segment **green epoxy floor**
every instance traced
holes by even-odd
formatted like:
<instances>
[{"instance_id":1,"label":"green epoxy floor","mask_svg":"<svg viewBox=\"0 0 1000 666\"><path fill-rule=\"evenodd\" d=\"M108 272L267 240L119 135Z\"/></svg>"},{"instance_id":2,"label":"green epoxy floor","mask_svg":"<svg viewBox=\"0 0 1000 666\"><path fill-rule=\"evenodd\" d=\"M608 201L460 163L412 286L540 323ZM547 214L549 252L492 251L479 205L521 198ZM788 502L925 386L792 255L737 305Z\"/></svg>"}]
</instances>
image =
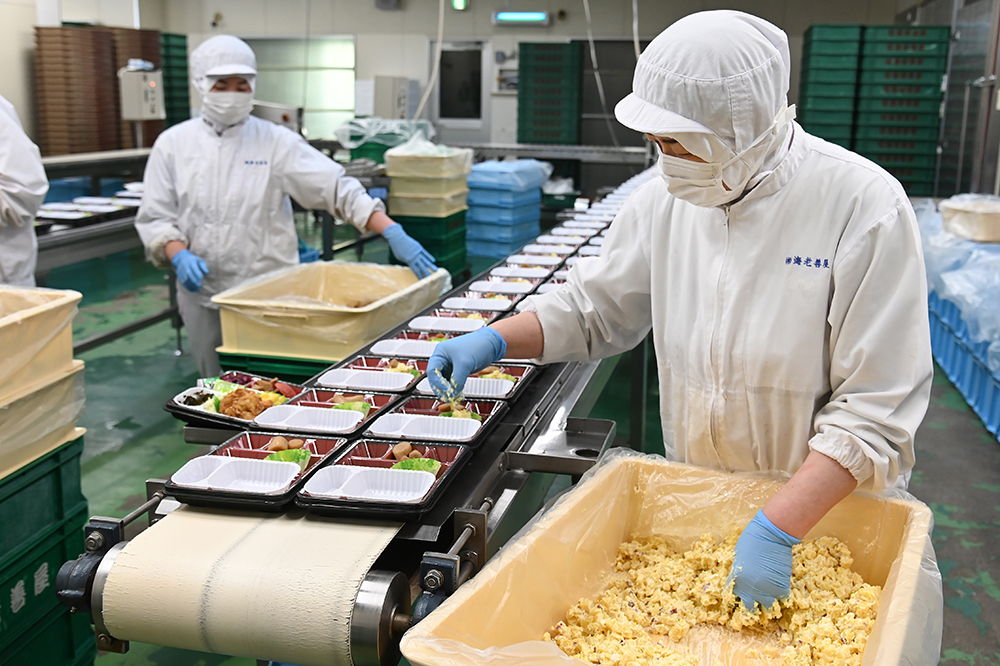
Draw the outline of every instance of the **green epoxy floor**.
<instances>
[{"instance_id":1,"label":"green epoxy floor","mask_svg":"<svg viewBox=\"0 0 1000 666\"><path fill-rule=\"evenodd\" d=\"M1000 444L986 430L938 368L930 409L917 437L918 459L909 490L932 507L936 522L934 542L943 576L946 603L942 663L1000 666L1000 462ZM123 515L145 500L144 479L166 476L206 448L183 443L180 423L161 409L168 398L191 384L198 375L188 356L177 356L175 331L165 322L80 356L86 361L87 406L81 425L88 429L83 466L83 482L92 515ZM160 310L167 305L167 288L162 275L143 261L140 251L118 255L51 273L47 285L81 290L86 294L73 330L78 340ZM133 643L128 654L99 656L96 666L255 666L255 661ZM627 405L631 357L622 357L591 416L617 420L620 442L628 439ZM655 365L650 357L645 451L662 452L655 386ZM375 244L365 253L365 260L385 261L386 249ZM474 272L487 267L493 260L472 259Z\"/></svg>"}]
</instances>

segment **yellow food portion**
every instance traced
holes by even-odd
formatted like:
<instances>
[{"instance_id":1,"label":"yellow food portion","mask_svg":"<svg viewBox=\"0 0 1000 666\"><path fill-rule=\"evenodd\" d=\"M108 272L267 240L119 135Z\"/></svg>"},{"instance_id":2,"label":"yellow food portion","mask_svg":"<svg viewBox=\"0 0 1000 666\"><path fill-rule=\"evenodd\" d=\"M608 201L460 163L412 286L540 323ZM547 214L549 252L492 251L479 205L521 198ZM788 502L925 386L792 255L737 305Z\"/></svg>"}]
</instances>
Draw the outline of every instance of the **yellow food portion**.
<instances>
[{"instance_id":1,"label":"yellow food portion","mask_svg":"<svg viewBox=\"0 0 1000 666\"><path fill-rule=\"evenodd\" d=\"M568 610L566 619L542 637L553 642L569 656L594 664L677 666L698 666L699 661L672 643L682 640L691 628L698 624L721 626L737 632L747 627L757 637L770 637L776 645L763 656L776 658L782 666L808 666L819 664L859 666L877 613L882 588L865 583L850 567L854 561L846 545L834 537L822 537L793 546L792 594L771 609L755 614L747 613L726 584L732 562L738 533L717 544L711 535L703 535L688 552L676 553L662 537L639 538L623 544L605 590L594 599L583 599Z\"/></svg>"}]
</instances>

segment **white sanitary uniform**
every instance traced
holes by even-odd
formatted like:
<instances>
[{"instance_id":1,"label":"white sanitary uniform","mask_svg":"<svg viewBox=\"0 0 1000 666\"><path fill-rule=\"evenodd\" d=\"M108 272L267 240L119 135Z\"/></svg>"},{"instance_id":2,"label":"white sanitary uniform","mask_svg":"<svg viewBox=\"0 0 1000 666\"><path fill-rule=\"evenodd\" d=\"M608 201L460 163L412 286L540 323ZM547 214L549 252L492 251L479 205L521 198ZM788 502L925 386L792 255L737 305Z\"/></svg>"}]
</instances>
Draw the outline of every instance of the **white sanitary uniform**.
<instances>
[{"instance_id":1,"label":"white sanitary uniform","mask_svg":"<svg viewBox=\"0 0 1000 666\"><path fill-rule=\"evenodd\" d=\"M528 308L536 310L545 335L544 362L607 357L633 348L652 330L656 354L665 445L668 456L689 463L726 470L783 470L794 474L812 449L828 455L851 472L863 490L905 485L914 462L913 436L926 411L932 378L925 272L915 215L900 185L887 172L864 158L806 133L798 124L789 123L751 190L731 206L701 207L670 195L664 180L657 178L632 193L610 228L600 257L583 259L572 268L563 290L530 298ZM710 106L695 87L677 87L677 95L691 95L690 106L703 109L697 120L712 128L734 122L735 103ZM781 100L741 97L745 104L760 103L758 130L766 129L783 105L787 71ZM736 150L751 144L754 134L736 129ZM722 45L738 38L717 29L711 38Z\"/></svg>"},{"instance_id":2,"label":"white sanitary uniform","mask_svg":"<svg viewBox=\"0 0 1000 666\"><path fill-rule=\"evenodd\" d=\"M41 161L39 149L25 134L16 110L7 100L0 96L0 284L23 286L35 286L34 276L37 260L37 242L34 226L35 216L48 190L48 183Z\"/></svg>"}]
</instances>

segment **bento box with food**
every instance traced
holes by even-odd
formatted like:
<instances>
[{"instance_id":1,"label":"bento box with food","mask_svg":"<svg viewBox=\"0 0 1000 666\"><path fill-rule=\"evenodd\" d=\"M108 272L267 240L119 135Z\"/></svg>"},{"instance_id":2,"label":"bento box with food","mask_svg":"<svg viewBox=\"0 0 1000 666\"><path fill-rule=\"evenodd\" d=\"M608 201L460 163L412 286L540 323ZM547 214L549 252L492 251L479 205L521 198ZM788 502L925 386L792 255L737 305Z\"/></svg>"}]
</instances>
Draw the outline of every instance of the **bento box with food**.
<instances>
[{"instance_id":1,"label":"bento box with food","mask_svg":"<svg viewBox=\"0 0 1000 666\"><path fill-rule=\"evenodd\" d=\"M280 405L303 391L302 386L281 381L277 378L269 378L242 372L230 371L218 377L198 379L197 386L179 393L165 405L165 410L184 422L191 423L204 422L232 427L253 428L255 419L266 411Z\"/></svg>"},{"instance_id":2,"label":"bento box with food","mask_svg":"<svg viewBox=\"0 0 1000 666\"><path fill-rule=\"evenodd\" d=\"M443 308L455 310L489 311L504 312L509 310L518 302L523 299L524 294L503 294L492 291L486 292L469 290L457 296L446 298L441 304Z\"/></svg>"},{"instance_id":3,"label":"bento box with food","mask_svg":"<svg viewBox=\"0 0 1000 666\"><path fill-rule=\"evenodd\" d=\"M514 365L501 362L490 366L469 376L463 388L462 393L465 398L481 398L499 400L510 400L532 379L536 369L530 365ZM418 394L434 396L429 379L425 378L418 383L416 390Z\"/></svg>"},{"instance_id":4,"label":"bento box with food","mask_svg":"<svg viewBox=\"0 0 1000 666\"><path fill-rule=\"evenodd\" d=\"M421 331L403 331L392 337L380 340L372 345L370 349L371 354L381 356L396 356L414 358L429 358L433 353L438 343L455 337L456 333Z\"/></svg>"},{"instance_id":5,"label":"bento box with food","mask_svg":"<svg viewBox=\"0 0 1000 666\"><path fill-rule=\"evenodd\" d=\"M542 279L512 278L488 277L488 278L472 282L467 289L476 292L493 293L503 295L525 295L530 293L534 290L536 286L542 283Z\"/></svg>"},{"instance_id":6,"label":"bento box with food","mask_svg":"<svg viewBox=\"0 0 1000 666\"><path fill-rule=\"evenodd\" d=\"M539 268L507 265L509 266L498 266L491 269L490 273L491 277L508 278L535 279L546 279L551 273L551 267Z\"/></svg>"},{"instance_id":7,"label":"bento box with food","mask_svg":"<svg viewBox=\"0 0 1000 666\"><path fill-rule=\"evenodd\" d=\"M573 219L563 222L562 227L570 230L574 230L578 229L583 230L592 230L595 234L608 226L608 223L600 220L589 220L578 217Z\"/></svg>"},{"instance_id":8,"label":"bento box with food","mask_svg":"<svg viewBox=\"0 0 1000 666\"><path fill-rule=\"evenodd\" d=\"M324 372L315 382L318 388L328 388L362 391L404 392L412 388L424 375L428 362L413 359L391 358L366 355L359 355L349 360L344 364Z\"/></svg>"},{"instance_id":9,"label":"bento box with food","mask_svg":"<svg viewBox=\"0 0 1000 666\"><path fill-rule=\"evenodd\" d=\"M596 234L607 225L602 225L598 227L580 226L572 227L568 222L549 230L548 234L554 236L561 236L585 238L590 238Z\"/></svg>"},{"instance_id":10,"label":"bento box with food","mask_svg":"<svg viewBox=\"0 0 1000 666\"><path fill-rule=\"evenodd\" d=\"M563 262L562 258L558 257L524 254L514 254L507 257L506 261L508 266L516 266L542 268L548 267L553 268L558 266Z\"/></svg>"},{"instance_id":11,"label":"bento box with food","mask_svg":"<svg viewBox=\"0 0 1000 666\"><path fill-rule=\"evenodd\" d=\"M454 444L408 442L362 439L353 444L346 452L318 469L294 498L297 505L320 515L371 515L403 519L417 518L430 509L470 455L468 447Z\"/></svg>"},{"instance_id":12,"label":"bento box with food","mask_svg":"<svg viewBox=\"0 0 1000 666\"><path fill-rule=\"evenodd\" d=\"M496 424L507 409L506 403L492 400L465 400L454 403L416 396L407 399L373 422L364 435L369 437L408 440L434 441L463 443L475 447Z\"/></svg>"},{"instance_id":13,"label":"bento box with food","mask_svg":"<svg viewBox=\"0 0 1000 666\"><path fill-rule=\"evenodd\" d=\"M536 238L535 243L540 244L556 245L556 244L573 246L575 247L584 244L589 237L588 235L574 234L570 234L560 235L552 233L556 229L552 229L549 233L541 235Z\"/></svg>"},{"instance_id":14,"label":"bento box with food","mask_svg":"<svg viewBox=\"0 0 1000 666\"><path fill-rule=\"evenodd\" d=\"M318 438L290 436L286 433L264 432L243 432L225 442L207 455L193 458L172 475L165 485L165 493L184 503L200 506L277 511L291 503L299 486L321 462L339 450L347 441L341 438Z\"/></svg>"},{"instance_id":15,"label":"bento box with food","mask_svg":"<svg viewBox=\"0 0 1000 666\"><path fill-rule=\"evenodd\" d=\"M776 666L780 664L833 664L875 666L936 663L940 653L943 603L940 578L930 537L933 519L928 507L903 493L870 494L856 491L832 509L793 551L792 598L783 604L779 621L749 615L734 603L722 600L736 535L784 483L758 474L729 473L668 462L661 458L616 450L604 458L583 480L402 639L401 650L410 663L423 665L490 666L517 663L569 666L581 663L666 663L735 666Z\"/></svg>"},{"instance_id":16,"label":"bento box with food","mask_svg":"<svg viewBox=\"0 0 1000 666\"><path fill-rule=\"evenodd\" d=\"M521 253L527 255L539 255L553 257L565 257L574 254L577 250L576 246L561 244L544 244L537 242L526 244L520 249Z\"/></svg>"},{"instance_id":17,"label":"bento box with food","mask_svg":"<svg viewBox=\"0 0 1000 666\"><path fill-rule=\"evenodd\" d=\"M456 310L436 309L427 314L416 317L408 322L408 329L419 331L447 332L460 333L471 332L479 329L496 319L499 313L482 311L478 312Z\"/></svg>"}]
</instances>

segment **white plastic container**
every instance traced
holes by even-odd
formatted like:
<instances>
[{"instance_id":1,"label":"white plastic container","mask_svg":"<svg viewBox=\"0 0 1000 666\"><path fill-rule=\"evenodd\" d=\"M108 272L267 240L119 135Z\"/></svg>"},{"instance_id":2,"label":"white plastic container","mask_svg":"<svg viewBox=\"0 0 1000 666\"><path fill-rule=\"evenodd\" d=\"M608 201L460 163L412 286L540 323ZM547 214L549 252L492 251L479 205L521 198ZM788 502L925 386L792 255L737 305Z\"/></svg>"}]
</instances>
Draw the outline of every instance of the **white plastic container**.
<instances>
[{"instance_id":1,"label":"white plastic container","mask_svg":"<svg viewBox=\"0 0 1000 666\"><path fill-rule=\"evenodd\" d=\"M542 244L528 244L523 247L521 251L526 254L547 255L552 255L567 256L576 252L576 247L567 245L555 244L550 245Z\"/></svg>"},{"instance_id":2,"label":"white plastic container","mask_svg":"<svg viewBox=\"0 0 1000 666\"><path fill-rule=\"evenodd\" d=\"M469 287L470 291L489 293L514 294L527 294L534 290L534 285L530 283L515 282L509 281L496 281L481 280L472 283Z\"/></svg>"},{"instance_id":3,"label":"white plastic container","mask_svg":"<svg viewBox=\"0 0 1000 666\"><path fill-rule=\"evenodd\" d=\"M543 294L548 293L562 289L562 284L545 283L547 284L540 285L537 291L538 294Z\"/></svg>"},{"instance_id":4,"label":"white plastic container","mask_svg":"<svg viewBox=\"0 0 1000 666\"><path fill-rule=\"evenodd\" d=\"M502 266L491 269L490 275L495 277L529 279L543 279L549 276L550 271L543 268L527 268L508 266Z\"/></svg>"},{"instance_id":5,"label":"white plastic container","mask_svg":"<svg viewBox=\"0 0 1000 666\"><path fill-rule=\"evenodd\" d=\"M453 310L504 311L510 309L514 303L508 299L452 297L444 300L442 304L442 308Z\"/></svg>"},{"instance_id":6,"label":"white plastic container","mask_svg":"<svg viewBox=\"0 0 1000 666\"><path fill-rule=\"evenodd\" d=\"M211 474L227 463L232 460L232 458L221 456L204 455L190 460L171 476L171 482L181 485L199 485L204 483Z\"/></svg>"},{"instance_id":7,"label":"white plastic container","mask_svg":"<svg viewBox=\"0 0 1000 666\"><path fill-rule=\"evenodd\" d=\"M301 467L295 462L259 460L246 458L235 458L220 456L203 456L189 461L170 478L173 484L221 490L249 492L264 494L276 492L288 486L301 472Z\"/></svg>"},{"instance_id":8,"label":"white plastic container","mask_svg":"<svg viewBox=\"0 0 1000 666\"><path fill-rule=\"evenodd\" d=\"M587 245L580 248L578 252L579 256L598 256L601 254L602 248L598 246L591 245Z\"/></svg>"},{"instance_id":9,"label":"white plastic container","mask_svg":"<svg viewBox=\"0 0 1000 666\"><path fill-rule=\"evenodd\" d=\"M317 383L323 387L353 389L353 390L400 391L406 388L414 379L411 373L392 372L376 370L363 370L347 368L337 368L328 371L321 376Z\"/></svg>"},{"instance_id":10,"label":"white plastic container","mask_svg":"<svg viewBox=\"0 0 1000 666\"><path fill-rule=\"evenodd\" d=\"M607 227L609 225L605 222L594 220L587 220L576 218L578 219L569 220L563 223L563 228L584 229L590 229L599 231Z\"/></svg>"},{"instance_id":11,"label":"white plastic container","mask_svg":"<svg viewBox=\"0 0 1000 666\"><path fill-rule=\"evenodd\" d=\"M585 257L579 256L570 257L566 260L566 264L569 268L573 266Z\"/></svg>"},{"instance_id":12,"label":"white plastic container","mask_svg":"<svg viewBox=\"0 0 1000 666\"><path fill-rule=\"evenodd\" d=\"M595 246L603 246L605 238L602 235L597 237L593 238L588 241L588 245Z\"/></svg>"},{"instance_id":13,"label":"white plastic container","mask_svg":"<svg viewBox=\"0 0 1000 666\"><path fill-rule=\"evenodd\" d=\"M512 392L515 386L515 382L505 379L471 377L467 380L462 392L465 398L482 398L497 399L504 398ZM428 378L424 378L416 387L417 393L428 395L435 395Z\"/></svg>"},{"instance_id":14,"label":"white plastic container","mask_svg":"<svg viewBox=\"0 0 1000 666\"><path fill-rule=\"evenodd\" d=\"M515 254L509 256L506 261L512 264L531 266L537 265L542 266L556 266L562 263L562 259L558 257L548 257L536 255Z\"/></svg>"},{"instance_id":15,"label":"white plastic container","mask_svg":"<svg viewBox=\"0 0 1000 666\"><path fill-rule=\"evenodd\" d=\"M424 331L458 333L465 333L474 331L485 326L485 322L477 319L470 319L462 317L447 317L421 316L413 319L409 322L408 327L413 330Z\"/></svg>"},{"instance_id":16,"label":"white plastic container","mask_svg":"<svg viewBox=\"0 0 1000 666\"><path fill-rule=\"evenodd\" d=\"M304 487L304 492L314 497L348 498L374 501L397 502L414 502L423 498L436 481L435 475L425 471L364 467L345 465L333 465L317 471Z\"/></svg>"},{"instance_id":17,"label":"white plastic container","mask_svg":"<svg viewBox=\"0 0 1000 666\"><path fill-rule=\"evenodd\" d=\"M360 411L284 404L276 406L264 411L255 418L256 423L274 428L323 433L344 433L352 431L365 417Z\"/></svg>"},{"instance_id":18,"label":"white plastic container","mask_svg":"<svg viewBox=\"0 0 1000 666\"><path fill-rule=\"evenodd\" d=\"M386 437L424 439L447 441L465 441L474 437L481 427L482 423L474 419L445 417L416 414L392 413L378 419L368 429L373 435Z\"/></svg>"},{"instance_id":19,"label":"white plastic container","mask_svg":"<svg viewBox=\"0 0 1000 666\"><path fill-rule=\"evenodd\" d=\"M587 238L586 236L572 234L568 235L563 235L545 234L536 238L535 243L542 244L553 244L579 246L586 242Z\"/></svg>"},{"instance_id":20,"label":"white plastic container","mask_svg":"<svg viewBox=\"0 0 1000 666\"><path fill-rule=\"evenodd\" d=\"M577 236L587 238L596 234L603 226L597 229L584 227L573 228L566 225L563 225L549 230L549 235L558 236Z\"/></svg>"},{"instance_id":21,"label":"white plastic container","mask_svg":"<svg viewBox=\"0 0 1000 666\"><path fill-rule=\"evenodd\" d=\"M393 340L381 340L372 345L371 350L371 354L382 356L400 356L416 358L427 358L431 356L438 343L424 340Z\"/></svg>"}]
</instances>

